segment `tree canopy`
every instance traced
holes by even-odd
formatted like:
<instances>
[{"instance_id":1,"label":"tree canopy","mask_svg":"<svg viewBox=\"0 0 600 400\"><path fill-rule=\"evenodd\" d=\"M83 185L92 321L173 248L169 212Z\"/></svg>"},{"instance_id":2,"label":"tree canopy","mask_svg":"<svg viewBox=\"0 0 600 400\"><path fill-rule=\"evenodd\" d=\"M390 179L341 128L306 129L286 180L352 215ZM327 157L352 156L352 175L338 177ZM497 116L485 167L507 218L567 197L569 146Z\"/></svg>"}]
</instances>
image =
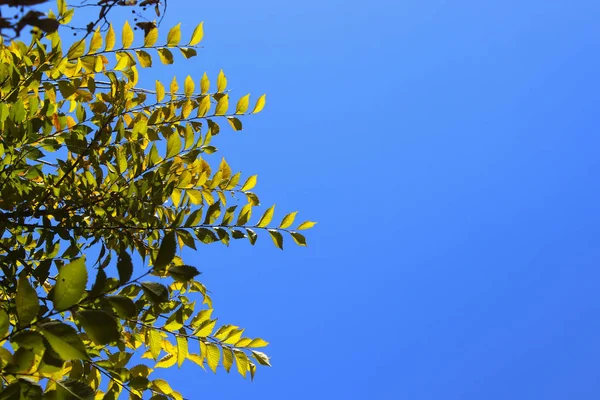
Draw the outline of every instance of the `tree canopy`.
<instances>
[{"instance_id":1,"label":"tree canopy","mask_svg":"<svg viewBox=\"0 0 600 400\"><path fill-rule=\"evenodd\" d=\"M267 97L231 99L223 70L211 80L208 76L176 78L167 83L158 81L152 89L137 87L140 74L155 63L172 64L178 53L185 60L195 56L204 31L201 22L185 41L179 24L169 29L165 40L159 40L159 30L153 26L137 37L128 22L118 29L110 24L104 32L99 24L64 49L59 29L48 33L36 26L29 44L17 40L0 44L0 297L0 399L116 399L122 394L132 399L183 399L182 395L157 375L157 370L192 363L214 372L220 367L253 379L258 365L269 365L269 358L263 351L267 341L245 334L243 327L217 323L210 294L198 278L200 270L182 260L181 249L199 250L200 245L241 240L254 244L260 235L269 236L279 249L289 240L303 247L307 243L301 231L313 227L314 221L299 222L294 211L274 221L274 205L257 214L260 201L254 190L258 178L235 172L225 159L217 156L216 140L225 130L242 131L242 117L262 111ZM73 17L73 9L59 0L55 12L49 11L44 17L66 25Z\"/></svg>"}]
</instances>

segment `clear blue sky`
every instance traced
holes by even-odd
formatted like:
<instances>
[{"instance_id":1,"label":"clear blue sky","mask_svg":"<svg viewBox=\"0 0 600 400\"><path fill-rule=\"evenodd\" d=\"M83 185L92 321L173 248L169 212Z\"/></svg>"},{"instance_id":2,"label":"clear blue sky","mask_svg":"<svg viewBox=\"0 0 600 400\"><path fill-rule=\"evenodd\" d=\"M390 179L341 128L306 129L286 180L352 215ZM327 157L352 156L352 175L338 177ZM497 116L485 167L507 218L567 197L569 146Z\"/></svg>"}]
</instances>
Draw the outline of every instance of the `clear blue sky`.
<instances>
[{"instance_id":1,"label":"clear blue sky","mask_svg":"<svg viewBox=\"0 0 600 400\"><path fill-rule=\"evenodd\" d=\"M263 236L255 248L237 241L229 249L213 244L187 256L187 261L202 268L221 321L235 323L271 342L272 369L261 368L252 383L236 374L213 376L192 365L167 374L188 398L317 399L596 399L600 394L600 245L600 131L599 2L590 0L468 1L370 1L308 0L296 2L266 0L236 1L170 1L163 30L181 21L185 38L199 21L205 20L205 47L199 57L164 70L144 71L146 79L211 75L224 68L234 95L268 93L267 106L261 115L246 119L243 133L225 132L214 141L233 168L260 175L257 190L264 205L277 203L277 219L287 211L300 210L300 216L320 223L308 235L309 247L278 250Z\"/></svg>"}]
</instances>

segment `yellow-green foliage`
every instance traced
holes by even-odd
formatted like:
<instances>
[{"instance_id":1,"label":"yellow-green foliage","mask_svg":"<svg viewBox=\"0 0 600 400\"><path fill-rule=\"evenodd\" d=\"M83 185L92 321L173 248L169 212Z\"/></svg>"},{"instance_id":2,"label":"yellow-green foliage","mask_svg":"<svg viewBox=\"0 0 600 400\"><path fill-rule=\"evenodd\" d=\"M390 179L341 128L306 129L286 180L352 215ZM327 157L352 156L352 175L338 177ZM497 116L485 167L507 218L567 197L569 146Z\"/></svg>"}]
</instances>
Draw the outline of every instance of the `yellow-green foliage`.
<instances>
[{"instance_id":1,"label":"yellow-green foliage","mask_svg":"<svg viewBox=\"0 0 600 400\"><path fill-rule=\"evenodd\" d=\"M212 166L205 159L217 151L213 144L225 120L235 130L243 129L240 117L260 112L266 103L263 94L252 105L248 94L234 102L227 91L227 79L221 70L212 91L207 75L157 83L152 90L137 88L139 68L151 67L153 62L173 63L175 51L187 58L195 56L204 31L200 23L187 44L183 44L179 24L168 31L166 42L160 42L157 28L148 31L138 39L127 22L120 31L120 42L112 25L105 33L95 30L63 51L59 31L44 36L36 35L30 45L17 41L0 46L0 276L0 355L1 399L72 399L116 398L122 393L130 398L182 399L181 395L152 373L157 369L179 366L190 361L215 372L220 365L228 372L234 366L241 375L254 377L257 364L269 366L269 358L259 350L269 343L259 338L245 337L243 328L233 325L218 325L205 285L196 280L199 271L179 257L181 248L219 242L229 245L230 239L247 239L254 245L259 232L266 232L280 249L287 236L300 246L307 243L300 231L314 226L313 222L296 223L296 212L288 213L279 224L273 224L274 206L255 219L252 214L260 199L253 191L258 178L235 173L223 158ZM66 23L74 12L59 0L59 22ZM145 364L129 363L135 352L144 359ZM229 205L231 198L244 199L243 206Z\"/></svg>"}]
</instances>

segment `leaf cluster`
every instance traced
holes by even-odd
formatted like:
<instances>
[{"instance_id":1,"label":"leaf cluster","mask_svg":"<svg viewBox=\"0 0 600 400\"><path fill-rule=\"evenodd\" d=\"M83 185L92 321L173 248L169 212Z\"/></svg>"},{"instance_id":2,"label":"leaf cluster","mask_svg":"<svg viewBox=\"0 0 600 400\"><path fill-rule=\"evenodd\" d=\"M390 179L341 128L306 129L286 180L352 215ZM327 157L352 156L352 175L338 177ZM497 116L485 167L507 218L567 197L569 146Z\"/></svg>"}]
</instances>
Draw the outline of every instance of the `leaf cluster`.
<instances>
[{"instance_id":1,"label":"leaf cluster","mask_svg":"<svg viewBox=\"0 0 600 400\"><path fill-rule=\"evenodd\" d=\"M261 112L267 99L263 94L251 103L249 93L233 102L227 89L227 78L222 70L212 83L205 73L198 81L190 76L165 83L157 80L154 89L138 88L139 69L151 67L155 60L172 65L178 52L184 59L195 57L203 35L203 24L198 25L187 42L183 42L179 24L171 28L162 42L155 26L136 41L134 29L126 22L118 35L112 24L104 33L98 29L64 49L58 31L34 37L29 45L19 41L0 45L0 340L0 399L117 398L122 392L137 400L149 393L153 399L179 399L183 396L153 374L155 370L191 362L215 372L221 367L253 378L258 365L270 365L269 357L258 349L269 344L262 339L246 336L242 327L217 322L208 290L198 279L200 271L182 259L179 251L186 247L196 250L203 244L220 243L229 245L233 238L255 244L262 231L281 249L287 237L300 246L307 245L302 231L315 225L310 221L297 223L297 212L287 213L276 223L274 205L255 215L261 204L254 190L258 177L235 172L223 157L212 162L223 126L242 131L242 117ZM60 0L56 20L64 21L72 17L73 11ZM134 354L139 354L146 363L130 365Z\"/></svg>"}]
</instances>

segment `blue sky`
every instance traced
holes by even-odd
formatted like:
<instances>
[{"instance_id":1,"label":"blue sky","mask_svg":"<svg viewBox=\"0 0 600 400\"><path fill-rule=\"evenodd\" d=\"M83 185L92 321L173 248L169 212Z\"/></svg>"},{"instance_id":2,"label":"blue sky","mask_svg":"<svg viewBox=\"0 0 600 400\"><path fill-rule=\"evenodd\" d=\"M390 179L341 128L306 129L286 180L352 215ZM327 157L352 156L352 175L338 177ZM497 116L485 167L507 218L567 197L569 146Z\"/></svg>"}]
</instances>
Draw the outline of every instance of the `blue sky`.
<instances>
[{"instance_id":1,"label":"blue sky","mask_svg":"<svg viewBox=\"0 0 600 400\"><path fill-rule=\"evenodd\" d=\"M599 112L600 89L598 48L600 4L596 1L338 1L334 0L234 2L170 2L163 30L181 21L185 38L200 20L205 21L205 38L200 56L167 69L143 70L146 81L207 73L214 78L221 67L227 74L233 97L267 92L267 107L258 117L246 118L243 133L223 132L214 142L234 169L259 176L258 192L264 205L277 204L276 217L297 209L301 218L320 222L308 235L309 247L277 250L266 236L254 247L236 241L230 248L211 244L185 256L202 270L220 320L245 326L249 335L267 338L274 368L260 369L253 383L235 374L208 374L193 365L166 374L188 398L335 399L591 399L600 396L598 359L600 355L600 297L598 293L600 251Z\"/></svg>"}]
</instances>

